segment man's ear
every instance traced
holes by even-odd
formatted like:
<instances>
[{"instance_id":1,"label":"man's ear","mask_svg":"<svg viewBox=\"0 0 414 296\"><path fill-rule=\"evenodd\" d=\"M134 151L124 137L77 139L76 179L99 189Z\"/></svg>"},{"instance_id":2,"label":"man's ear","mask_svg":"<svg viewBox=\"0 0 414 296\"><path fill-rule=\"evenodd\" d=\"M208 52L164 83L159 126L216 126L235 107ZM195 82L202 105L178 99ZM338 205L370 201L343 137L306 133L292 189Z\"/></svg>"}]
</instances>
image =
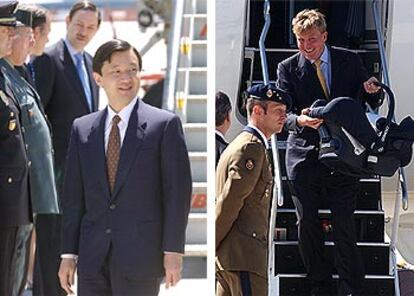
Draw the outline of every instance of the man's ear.
<instances>
[{"instance_id":1,"label":"man's ear","mask_svg":"<svg viewBox=\"0 0 414 296\"><path fill-rule=\"evenodd\" d=\"M229 122L231 121L231 112L230 110L227 114L225 119Z\"/></svg>"},{"instance_id":2,"label":"man's ear","mask_svg":"<svg viewBox=\"0 0 414 296\"><path fill-rule=\"evenodd\" d=\"M263 111L263 109L260 105L256 104L257 105L253 106L253 113L257 115L261 115Z\"/></svg>"},{"instance_id":3,"label":"man's ear","mask_svg":"<svg viewBox=\"0 0 414 296\"><path fill-rule=\"evenodd\" d=\"M40 35L41 29L39 25L38 27L36 27L32 30L33 36L35 40L36 41Z\"/></svg>"},{"instance_id":4,"label":"man's ear","mask_svg":"<svg viewBox=\"0 0 414 296\"><path fill-rule=\"evenodd\" d=\"M323 34L324 42L326 42L328 37L328 33L326 30Z\"/></svg>"},{"instance_id":5,"label":"man's ear","mask_svg":"<svg viewBox=\"0 0 414 296\"><path fill-rule=\"evenodd\" d=\"M66 16L65 18L66 26L67 28L70 22L69 16Z\"/></svg>"},{"instance_id":6,"label":"man's ear","mask_svg":"<svg viewBox=\"0 0 414 296\"><path fill-rule=\"evenodd\" d=\"M102 76L99 74L95 72L93 72L93 76L95 80L95 81L98 85L98 86L102 87Z\"/></svg>"}]
</instances>

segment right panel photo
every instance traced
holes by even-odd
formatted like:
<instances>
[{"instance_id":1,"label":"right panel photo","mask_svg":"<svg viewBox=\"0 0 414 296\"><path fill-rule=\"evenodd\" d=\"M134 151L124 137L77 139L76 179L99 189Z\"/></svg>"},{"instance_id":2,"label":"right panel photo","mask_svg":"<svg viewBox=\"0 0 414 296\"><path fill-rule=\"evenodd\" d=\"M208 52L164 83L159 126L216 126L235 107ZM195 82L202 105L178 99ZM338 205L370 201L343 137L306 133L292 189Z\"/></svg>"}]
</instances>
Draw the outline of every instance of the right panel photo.
<instances>
[{"instance_id":1,"label":"right panel photo","mask_svg":"<svg viewBox=\"0 0 414 296\"><path fill-rule=\"evenodd\" d=\"M409 86L414 62L410 58L414 43L414 36L408 33L414 26L411 14L414 4L404 1L374 0L370 1L346 0L307 1L299 0L227 0L217 0L215 6L216 29L215 36L216 53L215 110L215 225L216 229L215 260L216 296L239 295L268 296L349 295L414 295L414 212L409 201L414 195L412 153L414 138L413 103Z\"/></svg>"}]
</instances>

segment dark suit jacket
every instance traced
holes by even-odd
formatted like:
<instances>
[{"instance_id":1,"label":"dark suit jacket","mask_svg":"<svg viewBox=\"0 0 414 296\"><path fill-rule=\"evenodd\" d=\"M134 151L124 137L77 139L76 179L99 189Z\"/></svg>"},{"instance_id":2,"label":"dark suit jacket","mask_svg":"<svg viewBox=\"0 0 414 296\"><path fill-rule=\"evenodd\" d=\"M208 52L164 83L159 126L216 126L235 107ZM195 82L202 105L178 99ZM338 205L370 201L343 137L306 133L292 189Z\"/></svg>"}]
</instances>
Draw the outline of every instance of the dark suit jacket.
<instances>
[{"instance_id":1,"label":"dark suit jacket","mask_svg":"<svg viewBox=\"0 0 414 296\"><path fill-rule=\"evenodd\" d=\"M106 173L104 143L104 126L107 113L107 109L76 119L73 126L68 155L68 160L64 187L62 245L63 253L79 254L78 268L79 276L87 276L96 274L102 265L110 245L112 249L112 258L127 276L133 278L158 277L163 274L163 252L167 251L184 253L185 233L190 205L191 189L191 178L189 159L179 118L169 112L152 107L139 100L132 111L122 146L115 186L111 196Z\"/></svg>"},{"instance_id":2,"label":"dark suit jacket","mask_svg":"<svg viewBox=\"0 0 414 296\"><path fill-rule=\"evenodd\" d=\"M57 171L58 184L61 183L61 177L65 164L67 147L69 143L70 131L73 121L76 118L90 113L82 85L77 73L76 67L73 62L65 43L62 39L52 46L47 48L42 56L38 57L33 60L33 67L35 75L35 81L36 87L41 99L47 116L52 125L53 141L53 145L55 152L55 160ZM95 111L97 110L99 89L94 80L92 74L92 58L89 54L85 53L85 60L90 82Z\"/></svg>"},{"instance_id":3,"label":"dark suit jacket","mask_svg":"<svg viewBox=\"0 0 414 296\"><path fill-rule=\"evenodd\" d=\"M216 167L217 167L219 160L220 156L224 150L225 150L228 145L228 142L222 137L216 133L215 136L215 153Z\"/></svg>"},{"instance_id":4,"label":"dark suit jacket","mask_svg":"<svg viewBox=\"0 0 414 296\"><path fill-rule=\"evenodd\" d=\"M289 114L285 125L290 132L288 138L286 160L287 172L289 179L295 179L295 169L300 165L307 165L311 166L313 162L317 161L319 136L317 131L308 127L302 129L297 127L296 120L302 109L309 107L315 100L325 98L323 91L316 74L316 71L308 60L302 54L298 53L278 64L278 78L277 83L280 88L286 91L292 96L293 106L291 113ZM363 99L363 82L368 79L368 75L359 56L354 53L344 49L329 47L331 59L331 75L330 98L343 97L350 97L356 99L375 100L368 96Z\"/></svg>"},{"instance_id":5,"label":"dark suit jacket","mask_svg":"<svg viewBox=\"0 0 414 296\"><path fill-rule=\"evenodd\" d=\"M2 72L3 67L0 72L0 146L1 155L0 158L0 227L6 227L22 225L31 223L32 217L29 195L28 172L27 159L20 122L20 110L19 105L13 96L10 83L6 82Z\"/></svg>"}]
</instances>

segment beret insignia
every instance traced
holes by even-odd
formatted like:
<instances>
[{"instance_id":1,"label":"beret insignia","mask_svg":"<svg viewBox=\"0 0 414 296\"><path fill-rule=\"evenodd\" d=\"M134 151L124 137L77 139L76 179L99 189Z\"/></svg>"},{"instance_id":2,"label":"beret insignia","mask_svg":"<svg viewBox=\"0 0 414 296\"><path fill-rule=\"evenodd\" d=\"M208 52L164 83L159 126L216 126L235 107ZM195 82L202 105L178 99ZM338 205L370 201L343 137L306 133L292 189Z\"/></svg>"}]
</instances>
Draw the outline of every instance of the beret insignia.
<instances>
[{"instance_id":1,"label":"beret insignia","mask_svg":"<svg viewBox=\"0 0 414 296\"><path fill-rule=\"evenodd\" d=\"M254 164L253 160L249 159L247 160L245 165L247 170L253 170L255 165Z\"/></svg>"},{"instance_id":2,"label":"beret insignia","mask_svg":"<svg viewBox=\"0 0 414 296\"><path fill-rule=\"evenodd\" d=\"M266 93L267 97L270 98L272 97L273 93L271 89L268 89Z\"/></svg>"}]
</instances>

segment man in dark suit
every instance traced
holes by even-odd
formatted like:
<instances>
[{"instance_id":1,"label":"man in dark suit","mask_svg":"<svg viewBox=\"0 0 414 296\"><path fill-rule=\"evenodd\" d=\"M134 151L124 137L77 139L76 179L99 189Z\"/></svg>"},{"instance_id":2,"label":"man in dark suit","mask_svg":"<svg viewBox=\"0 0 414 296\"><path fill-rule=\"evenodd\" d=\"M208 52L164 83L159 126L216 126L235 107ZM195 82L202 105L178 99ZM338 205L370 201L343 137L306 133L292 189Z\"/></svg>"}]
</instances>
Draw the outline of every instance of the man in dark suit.
<instances>
[{"instance_id":1,"label":"man in dark suit","mask_svg":"<svg viewBox=\"0 0 414 296\"><path fill-rule=\"evenodd\" d=\"M75 120L72 130L64 188L62 240L62 259L59 276L62 287L70 294L76 266L78 270L78 295L136 295L149 296L158 294L161 277L165 271L167 287L176 284L180 277L185 241L185 231L189 212L191 192L191 180L189 160L180 120L174 114L149 106L137 97L140 82L141 58L138 52L125 41L113 40L101 46L97 51L93 61L94 77L107 94L109 105L106 109Z\"/></svg>"},{"instance_id":2,"label":"man in dark suit","mask_svg":"<svg viewBox=\"0 0 414 296\"><path fill-rule=\"evenodd\" d=\"M326 191L329 197L332 214L335 248L335 264L339 276L338 295L357 295L361 288L364 276L361 255L356 245L356 236L353 215L358 184L357 178L342 175L329 169L318 161L319 137L316 130L322 122L322 119L308 117L309 108L316 99L329 99L337 97L350 97L357 100L362 98L361 91L366 91L365 97L378 91L378 87L372 83L375 78L367 79L367 73L359 57L350 51L330 47L325 44L327 37L326 24L324 15L315 10L305 10L298 13L293 20L293 31L296 36L300 52L278 64L278 86L292 95L293 109L287 120L286 125L289 131L286 160L287 171L299 220L299 247L312 288L311 295L331 295L330 286L331 273L323 254L324 245L322 231L318 217L318 201L322 191Z\"/></svg>"},{"instance_id":3,"label":"man in dark suit","mask_svg":"<svg viewBox=\"0 0 414 296\"><path fill-rule=\"evenodd\" d=\"M28 176L29 165L23 139L24 130L21 126L20 119L21 111L19 105L13 93L13 85L5 76L6 71L4 67L0 67L0 149L1 153L0 162L0 295L17 295L14 289L14 285L17 280L16 268L20 259L17 253L19 238L21 234L25 232L27 227L31 227L32 217L29 189ZM16 20L13 14L17 4L16 2L0 5L0 62L7 55L12 54L12 47L14 36L14 27L16 24Z\"/></svg>"},{"instance_id":4,"label":"man in dark suit","mask_svg":"<svg viewBox=\"0 0 414 296\"><path fill-rule=\"evenodd\" d=\"M49 120L52 126L54 155L55 159L55 170L58 195L61 195L63 180L63 174L66 163L66 155L70 134L70 129L74 119L97 110L98 106L98 88L92 77L92 57L83 50L98 30L101 19L100 13L95 5L88 1L82 1L73 5L66 19L67 31L66 37L45 50L44 54L34 59L33 64L35 83ZM40 272L34 277L34 295L64 295L56 276L59 266L59 260L61 220L60 215L39 215L36 220L36 227L39 231L38 241ZM42 280L37 276L42 274Z\"/></svg>"},{"instance_id":5,"label":"man in dark suit","mask_svg":"<svg viewBox=\"0 0 414 296\"><path fill-rule=\"evenodd\" d=\"M216 92L215 104L215 124L216 128L215 133L215 148L216 154L215 152L216 168L221 154L224 150L227 147L228 143L225 138L226 133L230 127L231 123L231 112L232 106L229 97L224 93L220 91Z\"/></svg>"}]
</instances>

